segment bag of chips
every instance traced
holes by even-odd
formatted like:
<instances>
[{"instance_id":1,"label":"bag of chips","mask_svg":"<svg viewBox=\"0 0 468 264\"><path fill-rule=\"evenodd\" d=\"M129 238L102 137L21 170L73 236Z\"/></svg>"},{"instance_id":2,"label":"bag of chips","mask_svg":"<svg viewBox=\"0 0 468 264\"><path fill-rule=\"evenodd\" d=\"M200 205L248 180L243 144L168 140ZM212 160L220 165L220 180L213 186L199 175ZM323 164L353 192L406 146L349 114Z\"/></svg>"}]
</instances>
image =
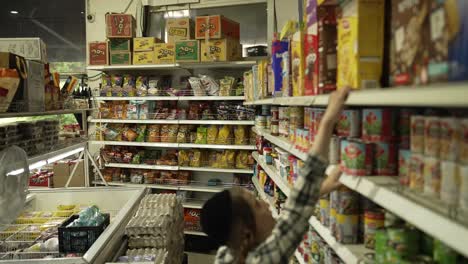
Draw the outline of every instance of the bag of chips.
<instances>
[{"instance_id":1,"label":"bag of chips","mask_svg":"<svg viewBox=\"0 0 468 264\"><path fill-rule=\"evenodd\" d=\"M231 130L229 126L225 125L219 130L218 135L216 142L217 144L221 144L230 145L231 143Z\"/></svg>"},{"instance_id":2,"label":"bag of chips","mask_svg":"<svg viewBox=\"0 0 468 264\"><path fill-rule=\"evenodd\" d=\"M218 135L218 127L215 125L211 125L207 130L207 144L216 144L216 140Z\"/></svg>"},{"instance_id":3,"label":"bag of chips","mask_svg":"<svg viewBox=\"0 0 468 264\"><path fill-rule=\"evenodd\" d=\"M195 144L207 144L207 128L205 127L201 127L197 128L197 134L195 142Z\"/></svg>"}]
</instances>

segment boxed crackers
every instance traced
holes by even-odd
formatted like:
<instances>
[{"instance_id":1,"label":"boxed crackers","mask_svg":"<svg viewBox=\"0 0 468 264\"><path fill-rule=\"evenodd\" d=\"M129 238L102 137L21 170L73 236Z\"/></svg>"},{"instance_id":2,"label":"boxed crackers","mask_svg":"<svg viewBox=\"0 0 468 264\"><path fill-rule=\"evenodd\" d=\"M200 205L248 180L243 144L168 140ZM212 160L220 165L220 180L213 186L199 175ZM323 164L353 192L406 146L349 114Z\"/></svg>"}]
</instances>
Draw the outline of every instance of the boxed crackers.
<instances>
[{"instance_id":1,"label":"boxed crackers","mask_svg":"<svg viewBox=\"0 0 468 264\"><path fill-rule=\"evenodd\" d=\"M227 18L221 15L213 15L209 16L197 16L195 24L195 39L210 39L212 38L217 39L225 37L230 37L236 39L240 39L240 27L238 23Z\"/></svg>"},{"instance_id":2,"label":"boxed crackers","mask_svg":"<svg viewBox=\"0 0 468 264\"><path fill-rule=\"evenodd\" d=\"M47 56L47 45L43 42L41 38L0 38L0 52L9 52L13 53L23 57L28 60L32 60L37 61L44 63L48 63Z\"/></svg>"},{"instance_id":3,"label":"boxed crackers","mask_svg":"<svg viewBox=\"0 0 468 264\"><path fill-rule=\"evenodd\" d=\"M176 41L175 44L175 58L176 62L199 62L200 60L200 41L196 40L182 40L180 41Z\"/></svg>"},{"instance_id":4,"label":"boxed crackers","mask_svg":"<svg viewBox=\"0 0 468 264\"><path fill-rule=\"evenodd\" d=\"M157 64L174 63L175 59L175 44L169 43L158 43L154 45L154 63Z\"/></svg>"},{"instance_id":5,"label":"boxed crackers","mask_svg":"<svg viewBox=\"0 0 468 264\"><path fill-rule=\"evenodd\" d=\"M108 65L109 60L108 55L109 54L108 49L108 43L109 42L106 41L102 42L90 42L89 45L89 65Z\"/></svg>"},{"instance_id":6,"label":"boxed crackers","mask_svg":"<svg viewBox=\"0 0 468 264\"><path fill-rule=\"evenodd\" d=\"M160 43L162 42L161 40L154 37L139 37L133 39L133 51L152 51L154 50L154 46L156 43Z\"/></svg>"},{"instance_id":7,"label":"boxed crackers","mask_svg":"<svg viewBox=\"0 0 468 264\"><path fill-rule=\"evenodd\" d=\"M384 34L384 0L350 0L342 5L342 9L343 17L337 22L338 34L338 45L337 60L338 64L337 79L337 88L350 87L354 89L359 89L376 88L380 86L380 81L382 69L382 65Z\"/></svg>"},{"instance_id":8,"label":"boxed crackers","mask_svg":"<svg viewBox=\"0 0 468 264\"><path fill-rule=\"evenodd\" d=\"M106 14L105 18L106 20L106 38L133 38L135 34L135 20L131 14Z\"/></svg>"},{"instance_id":9,"label":"boxed crackers","mask_svg":"<svg viewBox=\"0 0 468 264\"><path fill-rule=\"evenodd\" d=\"M131 65L132 63L132 52L111 52L110 55L110 65Z\"/></svg>"},{"instance_id":10,"label":"boxed crackers","mask_svg":"<svg viewBox=\"0 0 468 264\"><path fill-rule=\"evenodd\" d=\"M174 44L176 42L174 41L192 39L193 37L193 24L190 18L167 18L166 21L167 42L170 43Z\"/></svg>"},{"instance_id":11,"label":"boxed crackers","mask_svg":"<svg viewBox=\"0 0 468 264\"><path fill-rule=\"evenodd\" d=\"M116 52L130 52L132 51L131 46L131 39L110 39L109 42L109 49L111 53Z\"/></svg>"},{"instance_id":12,"label":"boxed crackers","mask_svg":"<svg viewBox=\"0 0 468 264\"><path fill-rule=\"evenodd\" d=\"M154 62L154 52L152 51L143 51L141 52L133 52L133 63L134 65L149 64L153 64Z\"/></svg>"},{"instance_id":13,"label":"boxed crackers","mask_svg":"<svg viewBox=\"0 0 468 264\"><path fill-rule=\"evenodd\" d=\"M394 86L420 84L424 84L428 82L428 64L427 66L429 51L429 27L428 15L430 8L430 1L418 1L392 0L391 38L390 53L390 84Z\"/></svg>"},{"instance_id":14,"label":"boxed crackers","mask_svg":"<svg viewBox=\"0 0 468 264\"><path fill-rule=\"evenodd\" d=\"M238 39L226 38L221 39L201 40L201 62L218 61L227 61L239 59L242 55L241 46Z\"/></svg>"}]
</instances>

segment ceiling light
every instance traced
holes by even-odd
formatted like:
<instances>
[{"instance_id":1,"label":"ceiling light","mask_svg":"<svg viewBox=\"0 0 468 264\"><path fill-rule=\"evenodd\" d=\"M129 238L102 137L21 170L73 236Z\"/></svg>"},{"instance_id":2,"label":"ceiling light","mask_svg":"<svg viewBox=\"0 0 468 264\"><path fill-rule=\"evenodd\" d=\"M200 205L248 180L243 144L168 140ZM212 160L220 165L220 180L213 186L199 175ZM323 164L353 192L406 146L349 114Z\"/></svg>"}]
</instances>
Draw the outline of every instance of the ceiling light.
<instances>
[{"instance_id":1,"label":"ceiling light","mask_svg":"<svg viewBox=\"0 0 468 264\"><path fill-rule=\"evenodd\" d=\"M84 14L83 10L82 12L81 10L81 14Z\"/></svg>"},{"instance_id":2,"label":"ceiling light","mask_svg":"<svg viewBox=\"0 0 468 264\"><path fill-rule=\"evenodd\" d=\"M15 10L11 10L10 13L13 14L18 14L19 12Z\"/></svg>"}]
</instances>

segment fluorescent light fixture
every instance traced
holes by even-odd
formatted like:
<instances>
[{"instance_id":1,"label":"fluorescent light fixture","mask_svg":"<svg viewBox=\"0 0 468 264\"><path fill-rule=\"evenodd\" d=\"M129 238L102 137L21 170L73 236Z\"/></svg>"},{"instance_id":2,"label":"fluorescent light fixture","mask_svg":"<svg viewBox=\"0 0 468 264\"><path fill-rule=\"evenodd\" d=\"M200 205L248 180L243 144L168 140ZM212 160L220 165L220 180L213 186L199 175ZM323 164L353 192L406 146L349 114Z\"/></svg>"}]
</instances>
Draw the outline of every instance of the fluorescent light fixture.
<instances>
[{"instance_id":1,"label":"fluorescent light fixture","mask_svg":"<svg viewBox=\"0 0 468 264\"><path fill-rule=\"evenodd\" d=\"M31 170L39 168L47 164L48 163L44 160L43 160L30 165L29 168L29 170ZM15 176L20 174L24 172L24 168L21 168L8 173L7 176Z\"/></svg>"},{"instance_id":2,"label":"fluorescent light fixture","mask_svg":"<svg viewBox=\"0 0 468 264\"><path fill-rule=\"evenodd\" d=\"M53 163L57 161L61 160L67 157L78 153L84 151L84 148L77 148L79 149L72 150L68 152L58 155L47 160L47 164Z\"/></svg>"},{"instance_id":3,"label":"fluorescent light fixture","mask_svg":"<svg viewBox=\"0 0 468 264\"><path fill-rule=\"evenodd\" d=\"M82 12L81 10L81 14L84 14L83 10Z\"/></svg>"},{"instance_id":4,"label":"fluorescent light fixture","mask_svg":"<svg viewBox=\"0 0 468 264\"><path fill-rule=\"evenodd\" d=\"M176 11L168 11L164 13L164 18L177 18L188 17L189 15L189 10L180 10Z\"/></svg>"},{"instance_id":5,"label":"fluorescent light fixture","mask_svg":"<svg viewBox=\"0 0 468 264\"><path fill-rule=\"evenodd\" d=\"M19 12L15 10L11 10L10 13L13 14L18 14Z\"/></svg>"}]
</instances>

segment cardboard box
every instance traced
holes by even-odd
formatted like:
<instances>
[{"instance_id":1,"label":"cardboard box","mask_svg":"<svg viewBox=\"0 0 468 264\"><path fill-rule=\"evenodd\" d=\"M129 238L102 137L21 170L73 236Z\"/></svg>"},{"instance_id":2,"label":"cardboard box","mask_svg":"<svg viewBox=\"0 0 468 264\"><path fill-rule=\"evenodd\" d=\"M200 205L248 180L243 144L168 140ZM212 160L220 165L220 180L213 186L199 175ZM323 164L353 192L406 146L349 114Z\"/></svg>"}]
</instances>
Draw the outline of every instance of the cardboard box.
<instances>
[{"instance_id":1,"label":"cardboard box","mask_svg":"<svg viewBox=\"0 0 468 264\"><path fill-rule=\"evenodd\" d=\"M272 69L274 77L274 96L282 96L283 91L288 90L289 88L289 75L283 75L286 71L289 72L289 63L285 62L289 60L288 54L289 54L290 45L288 41L284 41L274 40L272 43ZM284 96L288 95L283 95Z\"/></svg>"},{"instance_id":2,"label":"cardboard box","mask_svg":"<svg viewBox=\"0 0 468 264\"><path fill-rule=\"evenodd\" d=\"M134 38L133 41L134 47L133 45L133 50L136 51L152 51L154 50L154 46L156 43L160 43L162 42L161 40L154 37L140 37L138 38Z\"/></svg>"},{"instance_id":3,"label":"cardboard box","mask_svg":"<svg viewBox=\"0 0 468 264\"><path fill-rule=\"evenodd\" d=\"M318 58L319 54L318 47L318 30L317 7L317 0L307 0L306 5L306 33L304 37L304 47L305 65L304 88L304 95L315 95L317 92L318 85L319 63Z\"/></svg>"},{"instance_id":4,"label":"cardboard box","mask_svg":"<svg viewBox=\"0 0 468 264\"><path fill-rule=\"evenodd\" d=\"M428 76L429 32L428 15L430 8L429 1L418 1L392 0L392 7L391 35L390 62L390 85L395 86L421 84L426 84L428 81Z\"/></svg>"},{"instance_id":5,"label":"cardboard box","mask_svg":"<svg viewBox=\"0 0 468 264\"><path fill-rule=\"evenodd\" d=\"M446 4L445 7L448 14L447 17L448 26L450 34L449 39L448 57L450 68L449 77L449 81L459 81L468 79L468 53L466 52L467 48L468 30L468 1L458 0L459 1L449 0L445 0Z\"/></svg>"},{"instance_id":6,"label":"cardboard box","mask_svg":"<svg viewBox=\"0 0 468 264\"><path fill-rule=\"evenodd\" d=\"M236 60L241 58L242 54L241 46L238 39L226 38L223 39L201 40L201 62L218 61L225 61Z\"/></svg>"},{"instance_id":7,"label":"cardboard box","mask_svg":"<svg viewBox=\"0 0 468 264\"><path fill-rule=\"evenodd\" d=\"M133 38L135 34L135 20L131 14L106 14L105 18L106 20L106 38Z\"/></svg>"},{"instance_id":8,"label":"cardboard box","mask_svg":"<svg viewBox=\"0 0 468 264\"><path fill-rule=\"evenodd\" d=\"M175 61L175 44L158 43L154 45L154 62L155 64L159 64L174 63Z\"/></svg>"},{"instance_id":9,"label":"cardboard box","mask_svg":"<svg viewBox=\"0 0 468 264\"><path fill-rule=\"evenodd\" d=\"M63 160L65 161L60 161L54 164L53 167L54 176L53 177L53 184L55 188L61 188L65 186L76 163L78 163L78 166L72 179L68 187L85 187L85 177L84 164L83 160Z\"/></svg>"},{"instance_id":10,"label":"cardboard box","mask_svg":"<svg viewBox=\"0 0 468 264\"><path fill-rule=\"evenodd\" d=\"M200 42L197 40L184 40L182 41L176 41L175 46L175 58L176 62L199 62L200 60Z\"/></svg>"},{"instance_id":11,"label":"cardboard box","mask_svg":"<svg viewBox=\"0 0 468 264\"><path fill-rule=\"evenodd\" d=\"M22 90L18 90L16 95L14 101L22 102L23 106L21 111L36 112L45 111L45 78L44 70L45 65L43 63L34 61L26 60L27 70L28 73Z\"/></svg>"},{"instance_id":12,"label":"cardboard box","mask_svg":"<svg viewBox=\"0 0 468 264\"><path fill-rule=\"evenodd\" d=\"M132 51L131 47L131 43L132 43L131 39L110 39L109 42L109 49L111 53L114 52L130 52Z\"/></svg>"},{"instance_id":13,"label":"cardboard box","mask_svg":"<svg viewBox=\"0 0 468 264\"><path fill-rule=\"evenodd\" d=\"M192 39L193 37L194 26L190 18L168 18L167 20L166 18L166 23L167 43L172 43L174 45L175 41Z\"/></svg>"},{"instance_id":14,"label":"cardboard box","mask_svg":"<svg viewBox=\"0 0 468 264\"><path fill-rule=\"evenodd\" d=\"M89 45L89 65L108 65L109 61L108 54L108 43L109 42L106 41L102 42L90 42Z\"/></svg>"},{"instance_id":15,"label":"cardboard box","mask_svg":"<svg viewBox=\"0 0 468 264\"><path fill-rule=\"evenodd\" d=\"M318 47L317 45L318 53L318 84L316 94L325 94L336 90L337 64L337 29L336 6L322 6L318 8Z\"/></svg>"},{"instance_id":16,"label":"cardboard box","mask_svg":"<svg viewBox=\"0 0 468 264\"><path fill-rule=\"evenodd\" d=\"M143 52L133 52L133 63L134 65L147 64L153 64L154 62L154 52L152 51L145 51Z\"/></svg>"},{"instance_id":17,"label":"cardboard box","mask_svg":"<svg viewBox=\"0 0 468 264\"><path fill-rule=\"evenodd\" d=\"M292 86L292 96L304 96L304 75L305 69L304 71L305 66L304 61L305 61L304 52L304 34L302 30L300 30L294 33L291 45L291 64Z\"/></svg>"},{"instance_id":18,"label":"cardboard box","mask_svg":"<svg viewBox=\"0 0 468 264\"><path fill-rule=\"evenodd\" d=\"M19 55L29 60L39 61L43 63L48 63L47 52L47 45L43 42L41 38L0 38L0 52L10 52L14 54Z\"/></svg>"},{"instance_id":19,"label":"cardboard box","mask_svg":"<svg viewBox=\"0 0 468 264\"><path fill-rule=\"evenodd\" d=\"M110 55L110 65L131 65L132 63L132 52L111 52Z\"/></svg>"},{"instance_id":20,"label":"cardboard box","mask_svg":"<svg viewBox=\"0 0 468 264\"><path fill-rule=\"evenodd\" d=\"M195 39L219 39L225 37L230 37L236 39L240 39L240 27L238 23L227 18L221 15L214 15L210 16L196 16L195 35Z\"/></svg>"},{"instance_id":21,"label":"cardboard box","mask_svg":"<svg viewBox=\"0 0 468 264\"><path fill-rule=\"evenodd\" d=\"M380 87L380 81L382 69L384 18L384 0L349 0L342 8L343 17L338 22L338 45L337 60L338 64L337 79L337 88L350 87L354 89L361 89L376 88Z\"/></svg>"},{"instance_id":22,"label":"cardboard box","mask_svg":"<svg viewBox=\"0 0 468 264\"><path fill-rule=\"evenodd\" d=\"M22 57L18 55L12 53L6 52L0 52L0 68L11 69L15 69L19 80L20 81L13 81L19 83L15 88L15 83L10 83L3 88L9 87L13 88L1 94L0 95L0 112L5 112L8 110L11 112L22 112L22 105L12 104L11 102L17 97L18 92L22 93L23 89L27 76L27 69L26 60ZM8 79L3 81L9 81Z\"/></svg>"}]
</instances>

